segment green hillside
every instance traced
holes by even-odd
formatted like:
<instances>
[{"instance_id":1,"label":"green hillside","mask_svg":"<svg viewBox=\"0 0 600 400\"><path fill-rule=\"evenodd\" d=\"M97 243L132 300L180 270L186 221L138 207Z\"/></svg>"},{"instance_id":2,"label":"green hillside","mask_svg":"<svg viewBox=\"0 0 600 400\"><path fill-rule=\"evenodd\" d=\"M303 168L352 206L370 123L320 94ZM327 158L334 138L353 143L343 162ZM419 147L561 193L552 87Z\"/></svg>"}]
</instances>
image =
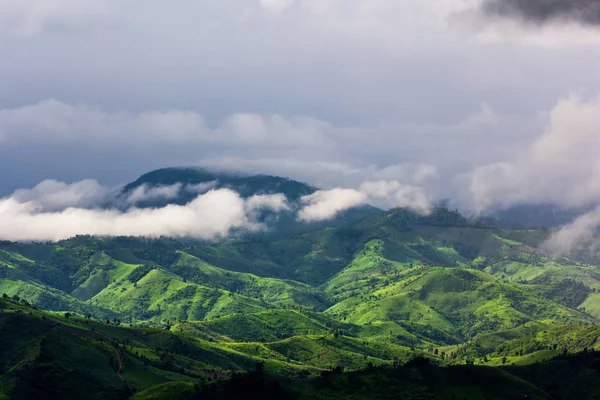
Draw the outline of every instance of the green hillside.
<instances>
[{"instance_id":1,"label":"green hillside","mask_svg":"<svg viewBox=\"0 0 600 400\"><path fill-rule=\"evenodd\" d=\"M119 326L72 315L52 314L32 307L25 302L0 298L0 399L70 398L115 399L232 399L236 398L359 399L401 398L420 399L501 399L525 397L531 399L593 399L600 387L597 369L600 364L600 353L594 351L599 335L597 326L555 327L505 343L497 357L486 357L485 365L444 360L432 354L429 359L414 354L408 348L335 335L298 336L269 343L237 343L221 344L186 335L184 330L173 332L163 329ZM358 368L361 355L369 362L364 368ZM498 361L503 351L511 354L502 363ZM556 345L563 350L538 350ZM341 363L356 364L357 368L341 367Z\"/></svg>"},{"instance_id":2,"label":"green hillside","mask_svg":"<svg viewBox=\"0 0 600 400\"><path fill-rule=\"evenodd\" d=\"M240 239L208 244L166 239L77 237L56 243L0 243L0 294L4 294L2 336L27 351L15 353L7 347L2 353L2 371L20 371L17 375L3 372L5 395L14 398L16 391L34 384L30 397L35 396L37 372L28 375L19 370L30 363L48 368L42 361L53 358L50 381L69 371L69 363L84 363L90 354L98 360L93 369L78 371L81 383L98 373L104 377L89 385L98 398L115 397L160 398L162 392L185 398L200 393L219 397L244 373L258 364L289 394L302 398L304 392L296 390L296 380L309 380L310 394L323 399L350 389L353 373L362 386L350 391L360 398L371 398L371 379L387 379L395 385L405 378L387 375L387 369L421 358L431 360L417 368L434 372L415 385L414 394L452 398L434 388L439 384L452 388L457 368L486 367L472 372L514 394L534 383L514 377L508 368L526 368L576 353L598 349L597 318L600 314L600 268L593 263L566 259L552 259L539 248L548 232L534 230L509 231L493 228L445 209L437 209L427 217L397 208L342 227L331 227L291 237ZM458 388L452 393L459 398L502 398L479 387L463 393ZM115 344L121 353L125 385L106 371L115 366ZM345 373L327 375L327 384L319 381L321 374L344 369ZM74 354L47 353L73 347ZM17 331L31 332L17 337ZM217 380L221 385L207 388Z\"/></svg>"}]
</instances>

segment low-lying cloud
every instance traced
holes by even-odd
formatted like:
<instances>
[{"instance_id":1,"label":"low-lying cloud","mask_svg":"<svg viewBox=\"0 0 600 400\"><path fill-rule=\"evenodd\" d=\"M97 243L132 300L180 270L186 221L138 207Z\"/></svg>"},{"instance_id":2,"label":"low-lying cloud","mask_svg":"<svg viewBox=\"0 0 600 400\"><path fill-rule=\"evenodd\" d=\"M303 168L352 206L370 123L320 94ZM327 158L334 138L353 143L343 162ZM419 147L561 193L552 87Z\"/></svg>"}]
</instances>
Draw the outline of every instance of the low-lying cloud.
<instances>
[{"instance_id":1,"label":"low-lying cloud","mask_svg":"<svg viewBox=\"0 0 600 400\"><path fill-rule=\"evenodd\" d=\"M172 185L162 185L149 187L148 185L144 184L132 190L127 199L128 203L134 204L142 202L156 200L160 199L167 200L173 199L177 197L183 185L180 183L176 183Z\"/></svg>"},{"instance_id":2,"label":"low-lying cloud","mask_svg":"<svg viewBox=\"0 0 600 400\"><path fill-rule=\"evenodd\" d=\"M303 205L298 214L298 220L309 222L326 220L334 218L340 213L349 209L366 204L379 205L384 208L393 207L405 207L421 213L428 213L431 207L430 201L422 188L408 185L404 185L397 181L364 182L358 190L352 189L337 188L329 190L321 190L301 198Z\"/></svg>"},{"instance_id":3,"label":"low-lying cloud","mask_svg":"<svg viewBox=\"0 0 600 400\"><path fill-rule=\"evenodd\" d=\"M56 241L77 235L171 237L188 237L202 239L216 239L223 238L240 231L255 231L269 228L259 222L266 210L277 215L284 212L295 214L299 221L308 222L329 220L350 209L368 204L383 207L407 207L425 214L430 209L430 201L422 188L401 183L397 181L371 181L363 183L358 189L340 188L318 191L300 198L299 202L291 203L283 193L259 194L244 199L236 192L228 188L215 189L217 181L206 182L195 185L186 185L180 182L170 185L149 186L144 184L130 191L123 197L122 187L107 188L92 180L70 183L49 180L40 183L31 189L19 189L9 197L0 199L0 239L16 241ZM183 192L199 193L195 199L184 205L174 204ZM174 203L161 207L144 207L144 201L159 200ZM416 168L421 180L433 172L426 168Z\"/></svg>"},{"instance_id":4,"label":"low-lying cloud","mask_svg":"<svg viewBox=\"0 0 600 400\"><path fill-rule=\"evenodd\" d=\"M406 207L422 213L428 213L431 207L431 203L423 188L404 184L397 181L379 181L375 182L366 182L361 185L359 190L367 195L375 201L380 200L394 207Z\"/></svg>"},{"instance_id":5,"label":"low-lying cloud","mask_svg":"<svg viewBox=\"0 0 600 400\"><path fill-rule=\"evenodd\" d=\"M328 220L333 218L341 212L351 208L366 204L368 199L368 195L353 189L347 189L337 188L335 189L318 191L312 194L302 197L301 201L304 205L298 214L298 219L302 221L308 222Z\"/></svg>"},{"instance_id":6,"label":"low-lying cloud","mask_svg":"<svg viewBox=\"0 0 600 400\"><path fill-rule=\"evenodd\" d=\"M190 184L186 185L186 190L195 193L201 194L206 192L209 190L213 189L218 185L218 181L214 180L216 181L203 182L196 184Z\"/></svg>"},{"instance_id":7,"label":"low-lying cloud","mask_svg":"<svg viewBox=\"0 0 600 400\"><path fill-rule=\"evenodd\" d=\"M597 236L597 229L600 224L600 206L594 210L579 217L569 224L564 226L552 234L552 235L543 245L551 254L557 257L562 256L569 256L576 248L592 243L593 239Z\"/></svg>"},{"instance_id":8,"label":"low-lying cloud","mask_svg":"<svg viewBox=\"0 0 600 400\"><path fill-rule=\"evenodd\" d=\"M209 240L226 237L236 231L255 231L265 228L255 220L257 210L266 209L280 211L286 207L286 200L284 195L262 195L243 199L234 191L220 188L199 196L186 205L170 205L160 208L132 208L126 211L69 207L60 211L44 211L36 201L22 202L13 197L0 200L0 238L5 240L20 241L55 241L68 238L80 234L105 236L186 237Z\"/></svg>"}]
</instances>

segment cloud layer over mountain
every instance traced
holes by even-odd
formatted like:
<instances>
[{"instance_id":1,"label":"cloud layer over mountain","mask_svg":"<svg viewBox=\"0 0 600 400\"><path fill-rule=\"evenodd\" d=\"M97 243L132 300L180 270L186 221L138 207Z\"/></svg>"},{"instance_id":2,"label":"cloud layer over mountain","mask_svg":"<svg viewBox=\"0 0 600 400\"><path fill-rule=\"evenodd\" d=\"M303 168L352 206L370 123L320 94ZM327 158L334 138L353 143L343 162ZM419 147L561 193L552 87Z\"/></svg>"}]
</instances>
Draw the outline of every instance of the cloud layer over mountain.
<instances>
[{"instance_id":1,"label":"cloud layer over mountain","mask_svg":"<svg viewBox=\"0 0 600 400\"><path fill-rule=\"evenodd\" d=\"M46 213L72 206L88 211L107 190L92 179L112 188L150 170L169 165L197 165L287 176L317 185L332 196L306 199L324 217L351 204L369 202L385 207L408 204L424 210L429 203L451 198L453 206L475 212L522 203L551 202L564 207L600 202L597 161L600 101L598 5L596 1L446 0L261 0L142 2L53 0L7 1L0 4L0 170L6 171L0 184L0 196L9 196L18 188L30 188L47 179L43 187L15 193L11 198L21 205L34 200ZM184 187L140 188L128 205L157 196L167 198ZM335 189L355 191L341 201L333 201ZM64 194L58 181L81 182ZM364 182L387 182L366 187Z\"/></svg>"},{"instance_id":2,"label":"cloud layer over mountain","mask_svg":"<svg viewBox=\"0 0 600 400\"><path fill-rule=\"evenodd\" d=\"M111 236L180 237L189 237L208 240L226 237L236 230L255 231L265 228L255 218L257 210L268 209L278 212L287 208L285 195L262 195L243 200L236 192L226 189L219 189L201 195L186 205L170 205L160 208L131 208L126 211L70 207L57 211L45 211L43 205L34 200L21 202L12 197L0 200L0 238L5 240L22 241L53 241L68 238L79 234Z\"/></svg>"}]
</instances>

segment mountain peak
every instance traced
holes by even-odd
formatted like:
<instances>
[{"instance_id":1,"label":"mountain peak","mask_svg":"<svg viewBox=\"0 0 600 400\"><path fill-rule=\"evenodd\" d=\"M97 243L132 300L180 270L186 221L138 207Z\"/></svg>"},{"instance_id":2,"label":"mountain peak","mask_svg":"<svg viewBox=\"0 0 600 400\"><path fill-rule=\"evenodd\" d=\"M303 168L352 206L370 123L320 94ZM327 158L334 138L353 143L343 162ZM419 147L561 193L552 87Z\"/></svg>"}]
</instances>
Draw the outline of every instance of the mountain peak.
<instances>
[{"instance_id":1,"label":"mountain peak","mask_svg":"<svg viewBox=\"0 0 600 400\"><path fill-rule=\"evenodd\" d=\"M183 188L192 190L183 190L175 203L182 204L190 200L200 192L199 188L214 189L228 188L237 192L243 197L248 197L259 194L283 193L289 199L294 201L305 195L315 192L317 188L305 183L299 182L288 178L261 174L254 175L241 172L211 170L198 167L170 167L154 170L142 175L136 180L128 184L122 189L122 193L126 195L143 186L154 187L179 185Z\"/></svg>"}]
</instances>

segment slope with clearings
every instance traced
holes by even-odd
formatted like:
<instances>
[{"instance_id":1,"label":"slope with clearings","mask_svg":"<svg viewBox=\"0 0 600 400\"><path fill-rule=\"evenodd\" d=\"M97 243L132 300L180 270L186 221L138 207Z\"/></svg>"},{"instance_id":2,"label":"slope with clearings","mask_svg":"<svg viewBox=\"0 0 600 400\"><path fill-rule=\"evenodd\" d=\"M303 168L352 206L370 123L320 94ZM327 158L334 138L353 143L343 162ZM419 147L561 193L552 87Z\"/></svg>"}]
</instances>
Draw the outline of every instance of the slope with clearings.
<instances>
[{"instance_id":1,"label":"slope with clearings","mask_svg":"<svg viewBox=\"0 0 600 400\"><path fill-rule=\"evenodd\" d=\"M41 308L56 311L69 311L111 323L155 326L193 341L206 357L204 366L217 365L221 368L244 368L261 359L273 370L318 370L337 364L350 369L393 363L393 358L405 359L424 352L440 361L442 352L449 354L478 345L477 356L493 355L495 349L536 327L541 331L556 326L595 323L598 310L596 266L565 259L553 260L536 247L542 240L538 231L504 231L488 227L446 210L436 210L431 216L420 216L401 209L366 217L362 222L339 228L327 228L293 237L238 239L208 245L165 239L79 237L53 244L0 244L0 293L17 296ZM465 350L454 361L463 362L473 353ZM384 353L374 350L375 342L384 346ZM150 357L152 353L142 347L136 350ZM143 370L141 359L130 363ZM438 348L438 356L427 351Z\"/></svg>"}]
</instances>

